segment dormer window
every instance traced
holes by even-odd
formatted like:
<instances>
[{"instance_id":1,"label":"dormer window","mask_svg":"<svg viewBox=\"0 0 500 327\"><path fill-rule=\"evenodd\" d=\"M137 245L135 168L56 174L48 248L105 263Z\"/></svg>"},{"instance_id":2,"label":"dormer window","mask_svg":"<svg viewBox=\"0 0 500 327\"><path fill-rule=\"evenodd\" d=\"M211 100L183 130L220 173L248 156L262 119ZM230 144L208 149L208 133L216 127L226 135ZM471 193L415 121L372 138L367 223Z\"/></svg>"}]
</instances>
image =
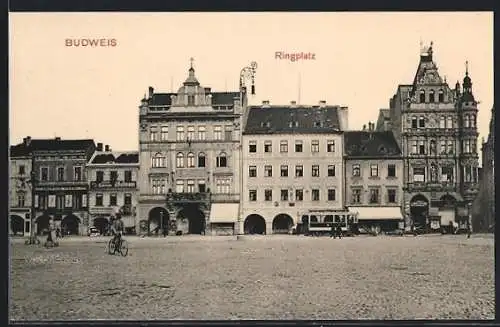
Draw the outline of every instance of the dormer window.
<instances>
[{"instance_id":1,"label":"dormer window","mask_svg":"<svg viewBox=\"0 0 500 327\"><path fill-rule=\"evenodd\" d=\"M317 121L314 123L314 127L322 127L322 122L321 121Z\"/></svg>"},{"instance_id":2,"label":"dormer window","mask_svg":"<svg viewBox=\"0 0 500 327\"><path fill-rule=\"evenodd\" d=\"M419 97L420 103L425 103L425 94L424 90L421 90L420 93Z\"/></svg>"},{"instance_id":3,"label":"dormer window","mask_svg":"<svg viewBox=\"0 0 500 327\"><path fill-rule=\"evenodd\" d=\"M193 95L188 95L188 106L194 106L195 104L195 96Z\"/></svg>"},{"instance_id":4,"label":"dormer window","mask_svg":"<svg viewBox=\"0 0 500 327\"><path fill-rule=\"evenodd\" d=\"M298 127L298 121L292 121L289 123L289 127L292 127L290 128L294 127Z\"/></svg>"},{"instance_id":5,"label":"dormer window","mask_svg":"<svg viewBox=\"0 0 500 327\"><path fill-rule=\"evenodd\" d=\"M386 148L384 146L380 146L379 148L379 152L383 154L387 153L386 152Z\"/></svg>"}]
</instances>

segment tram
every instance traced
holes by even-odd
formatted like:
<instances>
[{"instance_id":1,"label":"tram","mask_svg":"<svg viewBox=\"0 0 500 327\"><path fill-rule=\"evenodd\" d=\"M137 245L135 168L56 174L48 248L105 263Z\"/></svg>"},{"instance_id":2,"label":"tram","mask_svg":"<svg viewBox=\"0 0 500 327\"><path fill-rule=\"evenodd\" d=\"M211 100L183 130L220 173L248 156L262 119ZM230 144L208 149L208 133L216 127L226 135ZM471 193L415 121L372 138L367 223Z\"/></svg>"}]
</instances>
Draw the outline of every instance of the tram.
<instances>
[{"instance_id":1,"label":"tram","mask_svg":"<svg viewBox=\"0 0 500 327\"><path fill-rule=\"evenodd\" d=\"M329 235L331 232L332 226L340 226L343 234L347 236L357 235L358 217L357 213L347 212L349 211L317 210L310 210L299 214L301 225L298 229L298 233L302 233L309 236L314 236Z\"/></svg>"}]
</instances>

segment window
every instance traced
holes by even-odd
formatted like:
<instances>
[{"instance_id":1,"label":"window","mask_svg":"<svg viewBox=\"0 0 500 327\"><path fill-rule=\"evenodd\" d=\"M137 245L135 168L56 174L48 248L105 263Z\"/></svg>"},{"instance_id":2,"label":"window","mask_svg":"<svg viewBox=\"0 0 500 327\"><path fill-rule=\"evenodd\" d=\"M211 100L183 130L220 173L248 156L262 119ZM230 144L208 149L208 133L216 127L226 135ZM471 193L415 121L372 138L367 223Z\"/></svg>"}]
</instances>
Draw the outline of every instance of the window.
<instances>
[{"instance_id":1,"label":"window","mask_svg":"<svg viewBox=\"0 0 500 327\"><path fill-rule=\"evenodd\" d=\"M361 202L361 189L357 188L353 188L352 191L351 203L356 204L362 203Z\"/></svg>"},{"instance_id":2,"label":"window","mask_svg":"<svg viewBox=\"0 0 500 327\"><path fill-rule=\"evenodd\" d=\"M378 177L378 165L376 164L371 164L370 167L370 176L373 177Z\"/></svg>"},{"instance_id":3,"label":"window","mask_svg":"<svg viewBox=\"0 0 500 327\"><path fill-rule=\"evenodd\" d=\"M328 189L328 201L336 201L336 190L334 189Z\"/></svg>"},{"instance_id":4,"label":"window","mask_svg":"<svg viewBox=\"0 0 500 327\"><path fill-rule=\"evenodd\" d=\"M158 153L151 159L151 167L156 168L166 167L166 159L162 154Z\"/></svg>"},{"instance_id":5,"label":"window","mask_svg":"<svg viewBox=\"0 0 500 327\"><path fill-rule=\"evenodd\" d=\"M217 140L222 140L222 126L215 126L214 129L214 139Z\"/></svg>"},{"instance_id":6,"label":"window","mask_svg":"<svg viewBox=\"0 0 500 327\"><path fill-rule=\"evenodd\" d=\"M64 167L58 167L57 170L57 181L64 181L65 179L65 171Z\"/></svg>"},{"instance_id":7,"label":"window","mask_svg":"<svg viewBox=\"0 0 500 327\"><path fill-rule=\"evenodd\" d=\"M303 150L303 142L301 141L296 141L295 144L295 152L302 152Z\"/></svg>"},{"instance_id":8,"label":"window","mask_svg":"<svg viewBox=\"0 0 500 327\"><path fill-rule=\"evenodd\" d=\"M419 98L419 102L421 103L425 103L425 93L422 89L420 92Z\"/></svg>"},{"instance_id":9,"label":"window","mask_svg":"<svg viewBox=\"0 0 500 327\"><path fill-rule=\"evenodd\" d=\"M411 120L411 128L417 128L418 126L417 121L418 123L417 118L418 117L412 117Z\"/></svg>"},{"instance_id":10,"label":"window","mask_svg":"<svg viewBox=\"0 0 500 327\"><path fill-rule=\"evenodd\" d=\"M193 126L188 126L187 129L187 139L191 141L195 139L195 127Z\"/></svg>"},{"instance_id":11,"label":"window","mask_svg":"<svg viewBox=\"0 0 500 327\"><path fill-rule=\"evenodd\" d=\"M471 152L473 153L477 153L477 145L475 140L471 140Z\"/></svg>"},{"instance_id":12,"label":"window","mask_svg":"<svg viewBox=\"0 0 500 327\"><path fill-rule=\"evenodd\" d=\"M114 183L118 180L118 172L116 171L110 171L110 180L113 184Z\"/></svg>"},{"instance_id":13,"label":"window","mask_svg":"<svg viewBox=\"0 0 500 327\"><path fill-rule=\"evenodd\" d=\"M374 189L370 189L370 201L368 201L372 204L379 203L379 189L373 188Z\"/></svg>"},{"instance_id":14,"label":"window","mask_svg":"<svg viewBox=\"0 0 500 327\"><path fill-rule=\"evenodd\" d=\"M266 189L264 192L265 197L265 201L272 201L272 190L270 189Z\"/></svg>"},{"instance_id":15,"label":"window","mask_svg":"<svg viewBox=\"0 0 500 327\"><path fill-rule=\"evenodd\" d=\"M227 167L227 157L225 153L223 152L222 151L216 159L216 167Z\"/></svg>"},{"instance_id":16,"label":"window","mask_svg":"<svg viewBox=\"0 0 500 327\"><path fill-rule=\"evenodd\" d=\"M280 195L281 193L280 197L281 201L288 201L288 190L286 189L282 189Z\"/></svg>"},{"instance_id":17,"label":"window","mask_svg":"<svg viewBox=\"0 0 500 327\"><path fill-rule=\"evenodd\" d=\"M272 177L272 167L271 165L267 165L265 166L264 167L264 173L265 171L264 176L267 177Z\"/></svg>"},{"instance_id":18,"label":"window","mask_svg":"<svg viewBox=\"0 0 500 327\"><path fill-rule=\"evenodd\" d=\"M303 190L301 189L296 189L295 193L295 197L296 201L303 201Z\"/></svg>"},{"instance_id":19,"label":"window","mask_svg":"<svg viewBox=\"0 0 500 327\"><path fill-rule=\"evenodd\" d=\"M312 177L319 177L320 175L319 165L312 165Z\"/></svg>"},{"instance_id":20,"label":"window","mask_svg":"<svg viewBox=\"0 0 500 327\"><path fill-rule=\"evenodd\" d=\"M228 126L230 125L226 126L225 127L224 134L225 132L224 139L227 141L231 141L232 139L232 126Z\"/></svg>"},{"instance_id":21,"label":"window","mask_svg":"<svg viewBox=\"0 0 500 327\"><path fill-rule=\"evenodd\" d=\"M320 193L319 189L312 189L311 196L312 201L319 201L320 199Z\"/></svg>"},{"instance_id":22,"label":"window","mask_svg":"<svg viewBox=\"0 0 500 327\"><path fill-rule=\"evenodd\" d=\"M82 207L81 197L79 196L73 196L73 209L81 209ZM85 196L84 194L83 196Z\"/></svg>"},{"instance_id":23,"label":"window","mask_svg":"<svg viewBox=\"0 0 500 327\"><path fill-rule=\"evenodd\" d=\"M465 166L464 169L465 170L464 172L465 182L472 182L472 170L471 166Z\"/></svg>"},{"instance_id":24,"label":"window","mask_svg":"<svg viewBox=\"0 0 500 327\"><path fill-rule=\"evenodd\" d=\"M333 140L328 140L327 143L327 152L335 152L335 141Z\"/></svg>"},{"instance_id":25,"label":"window","mask_svg":"<svg viewBox=\"0 0 500 327\"><path fill-rule=\"evenodd\" d=\"M394 189L388 189L387 192L388 199L388 203L396 203L396 190Z\"/></svg>"},{"instance_id":26,"label":"window","mask_svg":"<svg viewBox=\"0 0 500 327\"><path fill-rule=\"evenodd\" d=\"M430 140L429 147L429 151L431 155L435 155L436 153L436 141L434 140Z\"/></svg>"},{"instance_id":27,"label":"window","mask_svg":"<svg viewBox=\"0 0 500 327\"><path fill-rule=\"evenodd\" d=\"M192 168L195 167L195 157L194 153L190 153L192 152L188 153L187 158L187 166L188 168Z\"/></svg>"},{"instance_id":28,"label":"window","mask_svg":"<svg viewBox=\"0 0 500 327\"><path fill-rule=\"evenodd\" d=\"M303 166L301 165L297 165L295 168L295 177L303 177Z\"/></svg>"},{"instance_id":29,"label":"window","mask_svg":"<svg viewBox=\"0 0 500 327\"><path fill-rule=\"evenodd\" d=\"M360 171L360 165L358 164L353 164L352 167L352 176L361 176Z\"/></svg>"},{"instance_id":30,"label":"window","mask_svg":"<svg viewBox=\"0 0 500 327\"><path fill-rule=\"evenodd\" d=\"M47 209L48 205L48 201L47 196L43 195L40 195L39 198L39 208L43 209Z\"/></svg>"},{"instance_id":31,"label":"window","mask_svg":"<svg viewBox=\"0 0 500 327\"><path fill-rule=\"evenodd\" d=\"M198 191L201 193L205 193L206 189L205 181L203 180L199 180L198 183Z\"/></svg>"},{"instance_id":32,"label":"window","mask_svg":"<svg viewBox=\"0 0 500 327\"><path fill-rule=\"evenodd\" d=\"M103 195L101 194L96 194L96 199L95 197L96 202L96 206L103 206Z\"/></svg>"},{"instance_id":33,"label":"window","mask_svg":"<svg viewBox=\"0 0 500 327\"><path fill-rule=\"evenodd\" d=\"M132 195L129 193L125 193L124 196L124 205L130 206L131 204L132 206Z\"/></svg>"},{"instance_id":34,"label":"window","mask_svg":"<svg viewBox=\"0 0 500 327\"><path fill-rule=\"evenodd\" d=\"M448 149L447 149L449 154L453 154L455 152L454 148L455 148L454 142L453 140L449 140L448 143Z\"/></svg>"},{"instance_id":35,"label":"window","mask_svg":"<svg viewBox=\"0 0 500 327\"><path fill-rule=\"evenodd\" d=\"M436 182L438 181L438 177L437 175L438 171L437 167L433 162L430 167L430 181L432 182Z\"/></svg>"},{"instance_id":36,"label":"window","mask_svg":"<svg viewBox=\"0 0 500 327\"><path fill-rule=\"evenodd\" d=\"M168 127L166 126L161 126L160 133L160 138L163 142L164 141L168 140Z\"/></svg>"},{"instance_id":37,"label":"window","mask_svg":"<svg viewBox=\"0 0 500 327\"><path fill-rule=\"evenodd\" d=\"M335 175L335 165L328 165L328 176L330 177L334 177Z\"/></svg>"},{"instance_id":38,"label":"window","mask_svg":"<svg viewBox=\"0 0 500 327\"><path fill-rule=\"evenodd\" d=\"M205 155L202 151L200 154L199 152L198 159L198 167L205 167Z\"/></svg>"},{"instance_id":39,"label":"window","mask_svg":"<svg viewBox=\"0 0 500 327\"><path fill-rule=\"evenodd\" d=\"M429 101L430 103L434 103L435 101L435 95L434 90L430 90L429 95Z\"/></svg>"},{"instance_id":40,"label":"window","mask_svg":"<svg viewBox=\"0 0 500 327\"><path fill-rule=\"evenodd\" d=\"M193 180L188 180L187 183L187 192L190 193L194 193L195 191L195 181Z\"/></svg>"},{"instance_id":41,"label":"window","mask_svg":"<svg viewBox=\"0 0 500 327\"><path fill-rule=\"evenodd\" d=\"M417 154L418 142L415 140L414 139L411 143L411 153L413 154Z\"/></svg>"},{"instance_id":42,"label":"window","mask_svg":"<svg viewBox=\"0 0 500 327\"><path fill-rule=\"evenodd\" d=\"M280 173L281 177L288 177L288 165L281 165L280 169Z\"/></svg>"},{"instance_id":43,"label":"window","mask_svg":"<svg viewBox=\"0 0 500 327\"><path fill-rule=\"evenodd\" d=\"M441 169L441 182L445 182L449 183L453 182L453 166L442 166Z\"/></svg>"},{"instance_id":44,"label":"window","mask_svg":"<svg viewBox=\"0 0 500 327\"><path fill-rule=\"evenodd\" d=\"M315 153L319 152L319 140L312 140L311 145L311 152Z\"/></svg>"},{"instance_id":45,"label":"window","mask_svg":"<svg viewBox=\"0 0 500 327\"><path fill-rule=\"evenodd\" d=\"M151 182L153 195L154 194L165 194L165 181L162 179L153 179Z\"/></svg>"},{"instance_id":46,"label":"window","mask_svg":"<svg viewBox=\"0 0 500 327\"><path fill-rule=\"evenodd\" d=\"M388 175L386 176L391 177L396 177L396 165L394 164L388 164Z\"/></svg>"},{"instance_id":47,"label":"window","mask_svg":"<svg viewBox=\"0 0 500 327\"><path fill-rule=\"evenodd\" d=\"M257 145L256 141L250 141L249 144L249 152L252 153L256 153L257 151Z\"/></svg>"},{"instance_id":48,"label":"window","mask_svg":"<svg viewBox=\"0 0 500 327\"><path fill-rule=\"evenodd\" d=\"M78 166L76 166L75 168L74 166L73 179L75 181L82 181L82 167Z\"/></svg>"},{"instance_id":49,"label":"window","mask_svg":"<svg viewBox=\"0 0 500 327\"><path fill-rule=\"evenodd\" d=\"M117 204L117 195L116 193L112 193L111 195L110 193L109 204L111 206L116 206Z\"/></svg>"},{"instance_id":50,"label":"window","mask_svg":"<svg viewBox=\"0 0 500 327\"><path fill-rule=\"evenodd\" d=\"M127 182L131 182L132 180L132 171L128 170L124 172L124 181Z\"/></svg>"},{"instance_id":51,"label":"window","mask_svg":"<svg viewBox=\"0 0 500 327\"><path fill-rule=\"evenodd\" d=\"M204 126L199 126L198 129L198 140L205 140L206 138L206 127Z\"/></svg>"},{"instance_id":52,"label":"window","mask_svg":"<svg viewBox=\"0 0 500 327\"><path fill-rule=\"evenodd\" d=\"M288 152L288 141L284 140L280 141L280 151L281 153L285 153Z\"/></svg>"},{"instance_id":53,"label":"window","mask_svg":"<svg viewBox=\"0 0 500 327\"><path fill-rule=\"evenodd\" d=\"M446 152L446 147L447 143L446 140L441 140L440 143L440 154L446 154L447 150Z\"/></svg>"},{"instance_id":54,"label":"window","mask_svg":"<svg viewBox=\"0 0 500 327\"><path fill-rule=\"evenodd\" d=\"M249 177L257 177L257 167L255 166L249 166Z\"/></svg>"},{"instance_id":55,"label":"window","mask_svg":"<svg viewBox=\"0 0 500 327\"><path fill-rule=\"evenodd\" d=\"M472 128L476 127L476 116L474 115L470 115L470 127Z\"/></svg>"},{"instance_id":56,"label":"window","mask_svg":"<svg viewBox=\"0 0 500 327\"><path fill-rule=\"evenodd\" d=\"M417 127L421 128L425 128L425 119L424 117L420 117L419 120L419 126Z\"/></svg>"},{"instance_id":57,"label":"window","mask_svg":"<svg viewBox=\"0 0 500 327\"><path fill-rule=\"evenodd\" d=\"M184 157L183 153L178 153L176 156L176 167L179 168L184 168Z\"/></svg>"},{"instance_id":58,"label":"window","mask_svg":"<svg viewBox=\"0 0 500 327\"><path fill-rule=\"evenodd\" d=\"M441 116L440 119L440 128L446 128L446 118L445 116Z\"/></svg>"},{"instance_id":59,"label":"window","mask_svg":"<svg viewBox=\"0 0 500 327\"><path fill-rule=\"evenodd\" d=\"M249 190L249 201L253 202L257 201L257 191L255 190Z\"/></svg>"},{"instance_id":60,"label":"window","mask_svg":"<svg viewBox=\"0 0 500 327\"><path fill-rule=\"evenodd\" d=\"M425 148L425 143L422 139L421 141L420 139L418 149L418 154L422 154L421 155L426 153Z\"/></svg>"},{"instance_id":61,"label":"window","mask_svg":"<svg viewBox=\"0 0 500 327\"><path fill-rule=\"evenodd\" d=\"M25 173L25 166L23 165L19 165L18 170L19 175L24 175Z\"/></svg>"},{"instance_id":62,"label":"window","mask_svg":"<svg viewBox=\"0 0 500 327\"><path fill-rule=\"evenodd\" d=\"M151 126L150 129L150 141L154 141L153 142L158 140L158 136L157 127L155 126Z\"/></svg>"},{"instance_id":63,"label":"window","mask_svg":"<svg viewBox=\"0 0 500 327\"><path fill-rule=\"evenodd\" d=\"M184 193L184 181L182 180L177 180L176 183L176 193Z\"/></svg>"},{"instance_id":64,"label":"window","mask_svg":"<svg viewBox=\"0 0 500 327\"><path fill-rule=\"evenodd\" d=\"M264 152L270 153L271 151L272 153L272 141L265 141L264 144Z\"/></svg>"},{"instance_id":65,"label":"window","mask_svg":"<svg viewBox=\"0 0 500 327\"><path fill-rule=\"evenodd\" d=\"M447 128L451 128L455 127L453 125L453 118L452 116L448 116L447 119Z\"/></svg>"},{"instance_id":66,"label":"window","mask_svg":"<svg viewBox=\"0 0 500 327\"><path fill-rule=\"evenodd\" d=\"M469 115L465 115L464 118L464 127L466 128L470 127L470 124Z\"/></svg>"},{"instance_id":67,"label":"window","mask_svg":"<svg viewBox=\"0 0 500 327\"><path fill-rule=\"evenodd\" d=\"M425 167L414 167L413 170L413 181L416 182L425 182Z\"/></svg>"},{"instance_id":68,"label":"window","mask_svg":"<svg viewBox=\"0 0 500 327\"><path fill-rule=\"evenodd\" d=\"M103 181L104 179L104 172L102 171L97 171L96 174L96 182L99 183Z\"/></svg>"},{"instance_id":69,"label":"window","mask_svg":"<svg viewBox=\"0 0 500 327\"><path fill-rule=\"evenodd\" d=\"M188 106L194 106L195 104L195 96L193 95L188 95Z\"/></svg>"},{"instance_id":70,"label":"window","mask_svg":"<svg viewBox=\"0 0 500 327\"><path fill-rule=\"evenodd\" d=\"M470 153L470 140L464 140L463 143L463 152L466 153Z\"/></svg>"},{"instance_id":71,"label":"window","mask_svg":"<svg viewBox=\"0 0 500 327\"><path fill-rule=\"evenodd\" d=\"M18 194L18 207L24 207L25 205L25 195L23 194Z\"/></svg>"},{"instance_id":72,"label":"window","mask_svg":"<svg viewBox=\"0 0 500 327\"><path fill-rule=\"evenodd\" d=\"M182 126L178 126L176 130L176 140L179 141L184 141L184 127Z\"/></svg>"},{"instance_id":73,"label":"window","mask_svg":"<svg viewBox=\"0 0 500 327\"><path fill-rule=\"evenodd\" d=\"M442 103L443 101L444 103L444 94L443 90L439 90L438 95L438 102Z\"/></svg>"}]
</instances>

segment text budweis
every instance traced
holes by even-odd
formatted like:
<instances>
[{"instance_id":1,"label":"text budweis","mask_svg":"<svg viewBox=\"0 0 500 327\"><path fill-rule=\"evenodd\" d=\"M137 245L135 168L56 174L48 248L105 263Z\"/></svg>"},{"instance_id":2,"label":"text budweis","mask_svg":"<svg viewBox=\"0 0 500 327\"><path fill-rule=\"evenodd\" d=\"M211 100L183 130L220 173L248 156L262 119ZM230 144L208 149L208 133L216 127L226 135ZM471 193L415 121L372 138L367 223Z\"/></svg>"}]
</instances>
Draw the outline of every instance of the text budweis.
<instances>
[{"instance_id":1,"label":"text budweis","mask_svg":"<svg viewBox=\"0 0 500 327\"><path fill-rule=\"evenodd\" d=\"M118 43L116 39L112 38L103 38L99 39L85 38L81 38L77 39L65 39L65 46L70 47L113 47L117 46Z\"/></svg>"}]
</instances>

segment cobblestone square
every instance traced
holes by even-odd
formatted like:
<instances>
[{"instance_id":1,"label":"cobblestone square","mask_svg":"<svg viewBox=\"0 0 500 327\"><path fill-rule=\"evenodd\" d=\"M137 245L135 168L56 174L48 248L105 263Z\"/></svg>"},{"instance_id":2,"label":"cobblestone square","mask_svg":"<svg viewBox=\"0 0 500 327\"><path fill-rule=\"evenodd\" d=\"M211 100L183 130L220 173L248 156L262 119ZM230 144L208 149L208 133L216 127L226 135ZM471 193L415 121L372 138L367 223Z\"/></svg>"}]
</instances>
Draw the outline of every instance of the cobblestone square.
<instances>
[{"instance_id":1,"label":"cobblestone square","mask_svg":"<svg viewBox=\"0 0 500 327\"><path fill-rule=\"evenodd\" d=\"M52 249L25 246L22 240L11 240L10 320L137 319L141 320L160 319L493 319L495 314L494 291L494 240L492 235L473 235L471 239L461 236L377 237L357 237L338 240L300 236L261 236L238 240L234 237L198 237L190 236L159 238L127 238L130 245L129 257L111 256L105 253L106 238L86 238L62 239L60 247Z\"/></svg>"}]
</instances>

